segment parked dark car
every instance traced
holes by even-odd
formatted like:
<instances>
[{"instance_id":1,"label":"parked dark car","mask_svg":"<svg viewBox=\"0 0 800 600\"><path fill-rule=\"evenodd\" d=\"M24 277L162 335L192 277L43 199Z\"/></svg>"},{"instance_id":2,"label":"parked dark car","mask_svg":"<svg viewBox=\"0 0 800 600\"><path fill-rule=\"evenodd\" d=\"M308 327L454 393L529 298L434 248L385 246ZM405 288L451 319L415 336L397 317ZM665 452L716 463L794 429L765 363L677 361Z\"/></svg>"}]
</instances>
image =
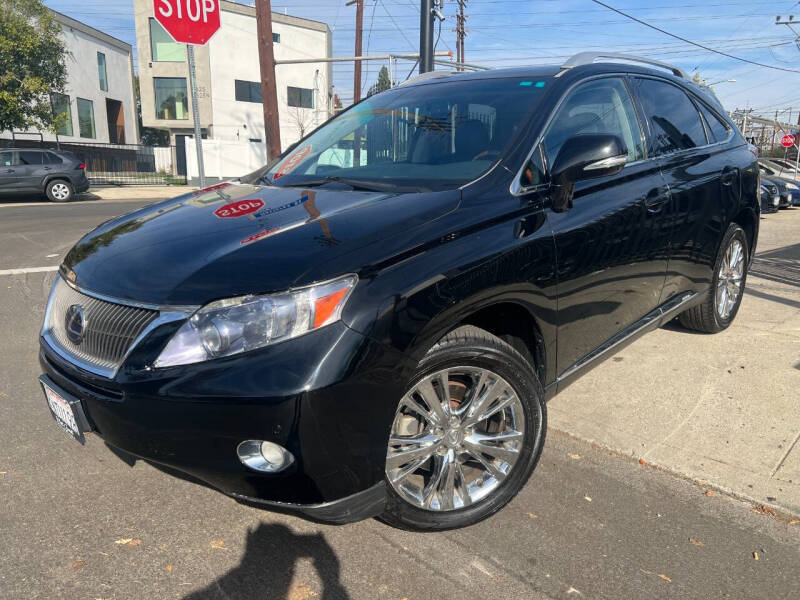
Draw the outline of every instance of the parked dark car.
<instances>
[{"instance_id":1,"label":"parked dark car","mask_svg":"<svg viewBox=\"0 0 800 600\"><path fill-rule=\"evenodd\" d=\"M392 525L415 530L440 530L472 524L498 511L522 488L536 465L546 436L546 400L631 341L677 316L687 328L710 333L726 329L736 316L759 229L759 189L756 159L715 98L674 68L631 57L580 54L561 67L533 67L470 73L434 73L370 97L338 115L288 152L253 184L224 183L144 208L105 223L79 241L64 260L49 299L41 339L42 382L56 420L79 440L91 430L117 451L187 473L242 501L340 524L376 515Z\"/></svg>"},{"instance_id":2,"label":"parked dark car","mask_svg":"<svg viewBox=\"0 0 800 600\"><path fill-rule=\"evenodd\" d=\"M761 179L760 192L760 199L761 213L764 214L779 212L780 200L780 196L778 186L770 180L762 177Z\"/></svg>"},{"instance_id":3,"label":"parked dark car","mask_svg":"<svg viewBox=\"0 0 800 600\"><path fill-rule=\"evenodd\" d=\"M75 194L87 191L90 186L86 173L84 164L71 153L46 149L9 148L0 150L0 194L22 194L40 192L50 200L56 202L65 202L71 200Z\"/></svg>"},{"instance_id":4,"label":"parked dark car","mask_svg":"<svg viewBox=\"0 0 800 600\"><path fill-rule=\"evenodd\" d=\"M789 208L795 203L800 205L800 188L795 180L779 176L776 171L762 163L759 163L759 170L762 178L766 178L778 187L779 195L780 199L779 204L779 209Z\"/></svg>"}]
</instances>

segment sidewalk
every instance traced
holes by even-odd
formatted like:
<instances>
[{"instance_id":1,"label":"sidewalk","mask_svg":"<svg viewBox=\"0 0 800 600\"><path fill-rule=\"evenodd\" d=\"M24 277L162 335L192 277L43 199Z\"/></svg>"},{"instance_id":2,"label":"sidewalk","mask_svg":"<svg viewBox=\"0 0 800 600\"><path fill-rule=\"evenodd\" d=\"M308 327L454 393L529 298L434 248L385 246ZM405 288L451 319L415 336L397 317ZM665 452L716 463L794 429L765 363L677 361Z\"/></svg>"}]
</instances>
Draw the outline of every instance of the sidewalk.
<instances>
[{"instance_id":1,"label":"sidewalk","mask_svg":"<svg viewBox=\"0 0 800 600\"><path fill-rule=\"evenodd\" d=\"M163 186L92 186L88 192L77 197L78 200L136 200L140 199L153 200L158 200L171 198L198 189L197 187L189 186Z\"/></svg>"},{"instance_id":2,"label":"sidewalk","mask_svg":"<svg viewBox=\"0 0 800 600\"><path fill-rule=\"evenodd\" d=\"M695 334L672 324L641 338L558 395L548 406L550 427L703 483L749 500L800 516L800 338L800 210L788 210L762 218L757 255L749 273L745 295L735 323L726 331L715 335Z\"/></svg>"}]
</instances>

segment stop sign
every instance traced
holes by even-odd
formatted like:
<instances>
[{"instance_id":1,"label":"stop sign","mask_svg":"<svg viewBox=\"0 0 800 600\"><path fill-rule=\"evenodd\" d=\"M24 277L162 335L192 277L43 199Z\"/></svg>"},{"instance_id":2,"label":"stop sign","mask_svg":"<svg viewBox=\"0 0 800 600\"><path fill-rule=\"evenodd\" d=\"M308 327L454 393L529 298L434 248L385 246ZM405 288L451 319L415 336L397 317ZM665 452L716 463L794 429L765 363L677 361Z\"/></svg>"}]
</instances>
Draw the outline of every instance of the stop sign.
<instances>
[{"instance_id":1,"label":"stop sign","mask_svg":"<svg viewBox=\"0 0 800 600\"><path fill-rule=\"evenodd\" d=\"M204 45L220 27L220 21L219 0L153 0L155 18L160 23L176 42Z\"/></svg>"},{"instance_id":2,"label":"stop sign","mask_svg":"<svg viewBox=\"0 0 800 600\"><path fill-rule=\"evenodd\" d=\"M793 146L793 145L795 141L795 137L790 134L786 134L788 135L784 135L781 139L781 145L784 147L788 147L786 148Z\"/></svg>"}]
</instances>

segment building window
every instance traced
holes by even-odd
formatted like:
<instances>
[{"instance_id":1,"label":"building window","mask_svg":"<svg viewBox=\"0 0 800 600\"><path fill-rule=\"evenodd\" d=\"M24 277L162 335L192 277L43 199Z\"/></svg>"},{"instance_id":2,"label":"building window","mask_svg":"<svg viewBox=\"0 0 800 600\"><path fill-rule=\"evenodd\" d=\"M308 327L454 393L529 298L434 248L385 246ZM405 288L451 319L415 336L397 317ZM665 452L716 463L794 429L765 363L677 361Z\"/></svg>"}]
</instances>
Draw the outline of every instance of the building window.
<instances>
[{"instance_id":1,"label":"building window","mask_svg":"<svg viewBox=\"0 0 800 600\"><path fill-rule=\"evenodd\" d=\"M313 89L300 88L288 86L287 91L287 102L290 107L313 108Z\"/></svg>"},{"instance_id":2,"label":"building window","mask_svg":"<svg viewBox=\"0 0 800 600\"><path fill-rule=\"evenodd\" d=\"M108 87L106 65L106 58L103 53L97 52L97 62L98 66L99 82L101 91L108 91Z\"/></svg>"},{"instance_id":3,"label":"building window","mask_svg":"<svg viewBox=\"0 0 800 600\"><path fill-rule=\"evenodd\" d=\"M77 98L77 106L79 126L79 131L80 137L87 138L96 138L93 105L92 101L80 98Z\"/></svg>"},{"instance_id":4,"label":"building window","mask_svg":"<svg viewBox=\"0 0 800 600\"><path fill-rule=\"evenodd\" d=\"M153 78L154 84L155 96L156 118L164 120L188 120L188 100L186 82L186 78L157 78Z\"/></svg>"},{"instance_id":5,"label":"building window","mask_svg":"<svg viewBox=\"0 0 800 600\"><path fill-rule=\"evenodd\" d=\"M262 103L262 99L261 86L260 82L254 82L239 80L235 80L235 97L236 101L259 103Z\"/></svg>"},{"instance_id":6,"label":"building window","mask_svg":"<svg viewBox=\"0 0 800 600\"><path fill-rule=\"evenodd\" d=\"M157 20L151 17L149 20L151 51L151 59L155 62L186 62L186 52L184 44L176 43Z\"/></svg>"},{"instance_id":7,"label":"building window","mask_svg":"<svg viewBox=\"0 0 800 600\"><path fill-rule=\"evenodd\" d=\"M273 42L276 43L280 43L281 39L280 34L278 33L274 33L272 34Z\"/></svg>"},{"instance_id":8,"label":"building window","mask_svg":"<svg viewBox=\"0 0 800 600\"><path fill-rule=\"evenodd\" d=\"M73 127L71 113L70 99L68 95L53 92L51 95L51 103L56 129L57 135L73 136Z\"/></svg>"}]
</instances>

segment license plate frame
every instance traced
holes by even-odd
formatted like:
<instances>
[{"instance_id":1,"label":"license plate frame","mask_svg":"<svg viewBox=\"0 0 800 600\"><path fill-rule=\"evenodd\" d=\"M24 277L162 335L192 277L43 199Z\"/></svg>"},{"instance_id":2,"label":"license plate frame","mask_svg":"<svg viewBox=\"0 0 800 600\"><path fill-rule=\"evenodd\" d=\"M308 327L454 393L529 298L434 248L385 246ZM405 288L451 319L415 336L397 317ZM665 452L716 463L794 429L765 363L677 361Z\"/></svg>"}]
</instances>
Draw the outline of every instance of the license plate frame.
<instances>
[{"instance_id":1,"label":"license plate frame","mask_svg":"<svg viewBox=\"0 0 800 600\"><path fill-rule=\"evenodd\" d=\"M90 431L82 407L81 401L55 385L47 378L43 376L40 380L48 407L52 416L61 429L84 446L86 442L84 431Z\"/></svg>"}]
</instances>

